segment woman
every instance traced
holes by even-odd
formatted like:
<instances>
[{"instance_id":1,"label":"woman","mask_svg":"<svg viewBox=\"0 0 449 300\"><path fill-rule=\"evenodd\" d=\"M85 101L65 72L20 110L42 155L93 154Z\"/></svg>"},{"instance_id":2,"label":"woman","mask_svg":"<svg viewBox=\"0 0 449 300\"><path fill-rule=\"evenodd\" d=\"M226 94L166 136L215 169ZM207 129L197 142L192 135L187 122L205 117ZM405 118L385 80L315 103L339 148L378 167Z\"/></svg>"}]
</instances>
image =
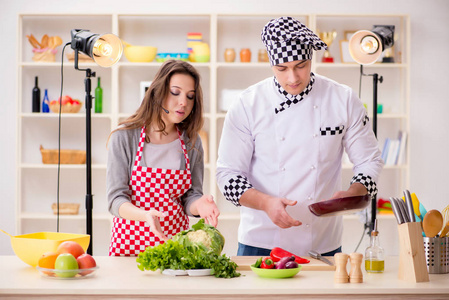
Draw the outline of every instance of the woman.
<instances>
[{"instance_id":1,"label":"woman","mask_svg":"<svg viewBox=\"0 0 449 300\"><path fill-rule=\"evenodd\" d=\"M199 73L188 62L169 60L161 66L137 111L126 120L120 123L120 127L111 133L108 147L107 184L109 211L114 215L111 242L109 252L110 256L137 255L149 246L154 246L164 242L177 233L190 227L187 215L203 217L207 223L216 226L219 211L211 195L203 195L202 188L204 167L202 142L197 133L203 126L202 109L202 92Z\"/></svg>"}]
</instances>

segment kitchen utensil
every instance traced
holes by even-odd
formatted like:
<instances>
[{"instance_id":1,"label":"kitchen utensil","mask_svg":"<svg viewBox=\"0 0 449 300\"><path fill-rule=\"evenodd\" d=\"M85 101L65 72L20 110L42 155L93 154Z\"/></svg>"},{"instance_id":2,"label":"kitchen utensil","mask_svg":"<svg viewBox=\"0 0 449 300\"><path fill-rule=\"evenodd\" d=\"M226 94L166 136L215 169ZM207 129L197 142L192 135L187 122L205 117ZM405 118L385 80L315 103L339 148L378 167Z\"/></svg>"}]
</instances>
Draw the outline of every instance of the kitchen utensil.
<instances>
[{"instance_id":1,"label":"kitchen utensil","mask_svg":"<svg viewBox=\"0 0 449 300\"><path fill-rule=\"evenodd\" d=\"M333 266L333 263L326 258L322 256L321 255L321 254L313 250L311 250L310 249L309 254L312 258L317 259L326 263L331 266Z\"/></svg>"},{"instance_id":2,"label":"kitchen utensil","mask_svg":"<svg viewBox=\"0 0 449 300\"><path fill-rule=\"evenodd\" d=\"M441 213L437 210L431 210L427 212L427 213L424 217L423 224L422 226L425 233L426 237L435 237L440 231L443 225L443 217Z\"/></svg>"},{"instance_id":3,"label":"kitchen utensil","mask_svg":"<svg viewBox=\"0 0 449 300\"><path fill-rule=\"evenodd\" d=\"M406 204L408 213L410 218L410 222L416 222L416 220L415 213L411 196L410 192L408 190L404 190L403 192L405 199Z\"/></svg>"},{"instance_id":4,"label":"kitchen utensil","mask_svg":"<svg viewBox=\"0 0 449 300\"><path fill-rule=\"evenodd\" d=\"M442 238L446 236L449 231L449 220L443 228L440 234L441 239Z\"/></svg>"},{"instance_id":5,"label":"kitchen utensil","mask_svg":"<svg viewBox=\"0 0 449 300\"><path fill-rule=\"evenodd\" d=\"M368 206L370 202L371 198L368 194L361 196L356 196L340 198L332 199L318 202L312 204L308 206L309 210L316 216L332 216L355 213L362 210Z\"/></svg>"},{"instance_id":6,"label":"kitchen utensil","mask_svg":"<svg viewBox=\"0 0 449 300\"><path fill-rule=\"evenodd\" d=\"M404 223L404 220L401 211L399 207L399 205L394 197L390 197L390 204L391 202L393 212L396 218L398 224L400 224Z\"/></svg>"},{"instance_id":7,"label":"kitchen utensil","mask_svg":"<svg viewBox=\"0 0 449 300\"><path fill-rule=\"evenodd\" d=\"M415 215L417 215L418 216L420 220L417 222L421 221L422 222L424 217L427 212L427 211L423 205L419 201L415 193L412 193L411 195L414 209L415 211Z\"/></svg>"},{"instance_id":8,"label":"kitchen utensil","mask_svg":"<svg viewBox=\"0 0 449 300\"><path fill-rule=\"evenodd\" d=\"M441 212L443 216L443 223L445 223L449 222L449 205L445 207Z\"/></svg>"},{"instance_id":9,"label":"kitchen utensil","mask_svg":"<svg viewBox=\"0 0 449 300\"><path fill-rule=\"evenodd\" d=\"M1 229L0 230L0 231L4 233L12 238L14 238L14 236Z\"/></svg>"},{"instance_id":10,"label":"kitchen utensil","mask_svg":"<svg viewBox=\"0 0 449 300\"><path fill-rule=\"evenodd\" d=\"M54 232L40 232L21 235L13 236L2 230L0 230L11 237L11 243L14 253L23 261L33 267L37 266L38 261L42 254L46 252L55 252L60 243L66 241L74 241L80 244L86 252L90 242L90 235Z\"/></svg>"},{"instance_id":11,"label":"kitchen utensil","mask_svg":"<svg viewBox=\"0 0 449 300\"><path fill-rule=\"evenodd\" d=\"M398 198L395 198L400 210L403 217L404 223L410 222L410 219L406 209L405 202Z\"/></svg>"}]
</instances>

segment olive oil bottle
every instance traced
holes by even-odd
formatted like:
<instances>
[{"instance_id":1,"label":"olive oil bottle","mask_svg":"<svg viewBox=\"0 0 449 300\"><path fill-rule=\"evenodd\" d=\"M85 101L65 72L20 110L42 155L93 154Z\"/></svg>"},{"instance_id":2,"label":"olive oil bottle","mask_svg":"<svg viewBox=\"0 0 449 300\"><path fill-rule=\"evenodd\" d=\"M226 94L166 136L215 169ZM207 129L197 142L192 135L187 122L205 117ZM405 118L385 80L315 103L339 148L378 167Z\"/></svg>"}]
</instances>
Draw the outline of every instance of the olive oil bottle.
<instances>
[{"instance_id":1,"label":"olive oil bottle","mask_svg":"<svg viewBox=\"0 0 449 300\"><path fill-rule=\"evenodd\" d=\"M377 228L377 221L376 219L373 231L371 233L370 242L370 246L366 248L365 255L365 270L369 273L382 273L384 270L384 249L380 246L379 239Z\"/></svg>"}]
</instances>

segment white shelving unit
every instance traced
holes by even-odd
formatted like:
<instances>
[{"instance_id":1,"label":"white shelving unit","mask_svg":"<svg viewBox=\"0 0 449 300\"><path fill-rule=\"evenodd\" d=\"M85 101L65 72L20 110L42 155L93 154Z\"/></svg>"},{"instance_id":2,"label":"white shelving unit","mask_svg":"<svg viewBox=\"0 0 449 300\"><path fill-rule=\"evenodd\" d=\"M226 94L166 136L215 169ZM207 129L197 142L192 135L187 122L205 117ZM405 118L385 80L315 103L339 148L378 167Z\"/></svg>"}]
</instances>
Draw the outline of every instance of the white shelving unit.
<instances>
[{"instance_id":1,"label":"white shelving unit","mask_svg":"<svg viewBox=\"0 0 449 300\"><path fill-rule=\"evenodd\" d=\"M268 63L257 63L257 51L264 48L260 38L261 28L271 19L281 15L191 14L23 14L18 16L18 103L17 120L18 135L16 216L18 233L56 230L56 218L51 209L51 204L56 202L56 188L57 165L42 165L39 146L56 150L58 133L58 115L53 113L31 113L31 91L34 85L34 77L38 75L41 94L48 88L50 100L58 99L60 93L62 45L58 50L55 63L38 63L32 61L32 48L25 35L33 34L39 41L44 34L60 36L65 43L70 43L70 29L88 29L95 33L114 33L130 44L156 46L159 52L186 52L187 32L202 32L204 42L210 43L211 58L209 63L192 63L198 70L202 78L205 122L204 130L208 132L209 155L205 170L204 193L213 194L221 211L220 229L229 233L229 240L235 232L239 219L239 210L224 199L216 184L215 176L217 151L226 112L219 109L223 89L243 89L273 74ZM397 38L394 50L397 62L388 64L379 63L365 68L366 73L378 72L385 80L379 87L379 102L384 105L384 113L378 116L378 139L381 147L386 137L395 138L399 130L409 131L409 36L410 28L408 15L299 15L291 14L313 29L322 31L337 30L337 38L330 48L330 52L335 58L335 63L321 63L321 52L313 58L313 71L348 85L358 92L360 68L356 63L341 63L339 43L346 31L369 29L375 24L395 25ZM98 255L106 254L109 241L111 218L107 210L105 186L107 152L106 143L110 131L116 127L117 123L135 111L140 103L140 81L151 81L161 64L156 62L146 63L130 63L123 56L119 63L109 68L102 68L93 63L79 65L91 68L101 80L103 89L103 114L92 113L92 167L94 203L93 215L94 221L94 252ZM80 203L80 214L75 216L60 215L60 231L85 232L84 200L85 196L85 165L61 165L60 202ZM85 112L84 107L79 114L62 114L61 147L65 149L85 149ZM409 178L408 157L405 165L386 167L379 182L379 197L385 197L401 194L402 189L408 186ZM63 93L84 101L84 73L74 69L73 63L64 58L63 69L64 74ZM372 113L372 79L364 77L361 98L367 105L370 117ZM241 48L250 48L252 55L251 63L241 63L238 55ZM237 55L236 61L232 63L223 62L225 48L235 48ZM345 165L343 169L343 186L347 185L352 175L351 166ZM97 80L92 77L92 84L94 88ZM68 45L65 53L73 52Z\"/></svg>"}]
</instances>

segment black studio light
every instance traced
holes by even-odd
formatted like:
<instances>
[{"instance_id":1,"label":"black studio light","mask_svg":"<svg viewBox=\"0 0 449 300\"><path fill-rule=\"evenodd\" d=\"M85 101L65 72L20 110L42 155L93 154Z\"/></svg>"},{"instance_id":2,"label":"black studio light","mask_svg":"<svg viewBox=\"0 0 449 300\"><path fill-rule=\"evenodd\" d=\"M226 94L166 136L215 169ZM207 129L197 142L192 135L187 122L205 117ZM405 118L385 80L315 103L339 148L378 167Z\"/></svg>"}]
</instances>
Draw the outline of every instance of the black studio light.
<instances>
[{"instance_id":1,"label":"black studio light","mask_svg":"<svg viewBox=\"0 0 449 300\"><path fill-rule=\"evenodd\" d=\"M92 255L92 234L92 212L93 206L92 183L92 178L91 143L91 112L92 106L91 83L91 77L97 76L90 68L84 69L79 69L78 64L79 51L90 57L101 67L110 67L119 61L123 52L123 45L120 39L116 35L110 34L101 35L92 33L88 30L74 29L71 32L71 47L74 51L74 58L75 69L81 71L86 71L85 86L86 131L86 197L85 201L86 207L86 232L91 238L87 252Z\"/></svg>"}]
</instances>

